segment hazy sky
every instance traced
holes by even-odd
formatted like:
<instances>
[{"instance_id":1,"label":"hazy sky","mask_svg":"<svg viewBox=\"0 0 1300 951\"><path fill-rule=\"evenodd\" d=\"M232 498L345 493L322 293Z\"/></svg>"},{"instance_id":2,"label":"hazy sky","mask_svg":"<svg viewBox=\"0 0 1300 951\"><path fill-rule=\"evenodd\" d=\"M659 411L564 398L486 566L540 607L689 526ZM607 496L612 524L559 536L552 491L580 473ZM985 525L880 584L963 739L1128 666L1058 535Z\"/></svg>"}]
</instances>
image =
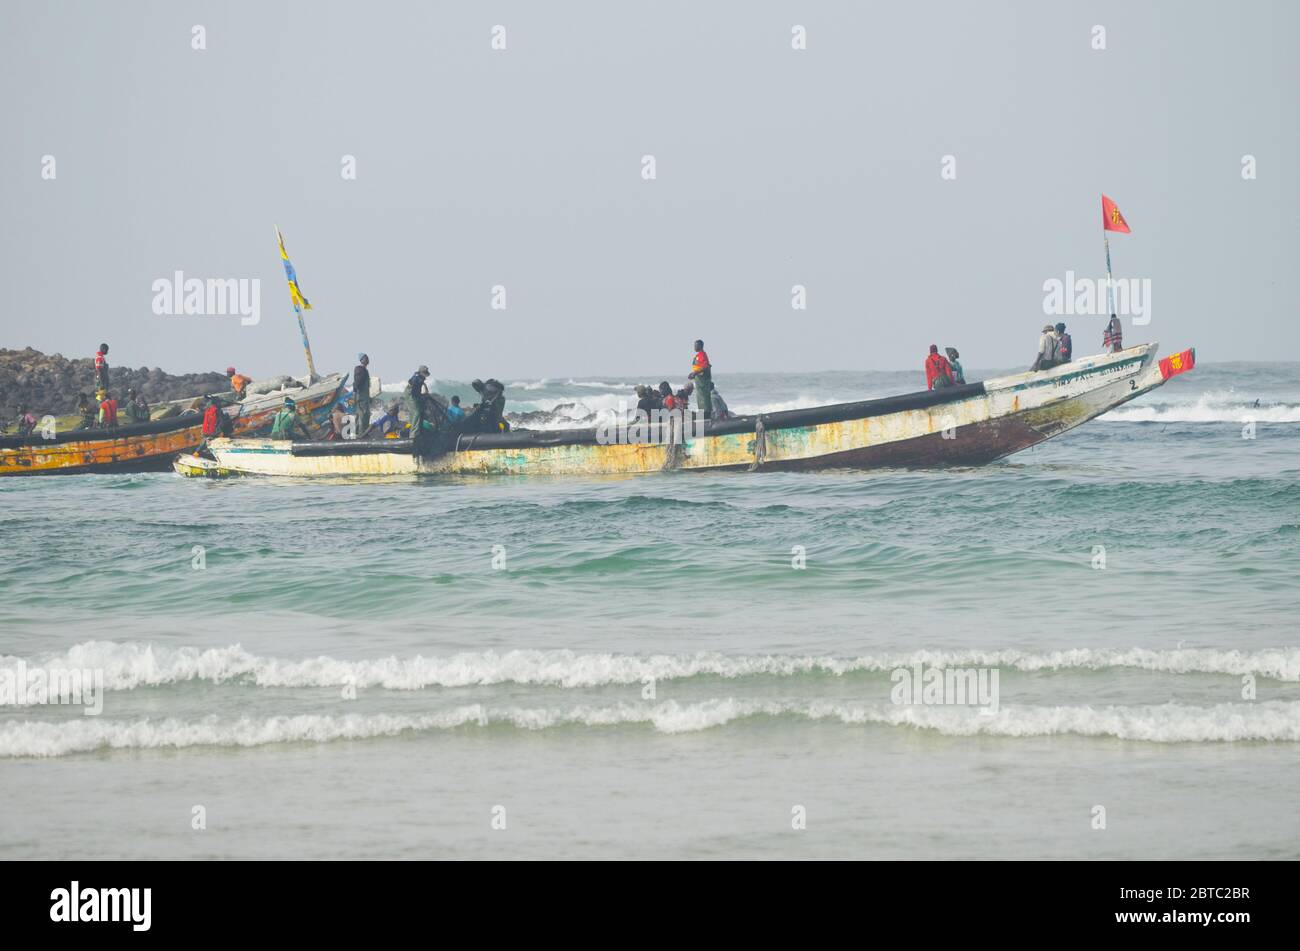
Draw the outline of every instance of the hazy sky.
<instances>
[{"instance_id":1,"label":"hazy sky","mask_svg":"<svg viewBox=\"0 0 1300 951\"><path fill-rule=\"evenodd\" d=\"M0 8L0 206L4 211L0 344L86 356L108 339L114 365L302 373L301 351L273 236L278 223L313 309L308 323L319 369L349 369L362 348L380 377L396 381L424 362L441 378L685 373L694 337L704 337L719 375L728 371L917 368L929 342L958 346L968 367L1029 364L1044 320L1044 280L1104 273L1099 193L1115 198L1134 231L1111 240L1116 276L1151 279L1151 324L1126 330L1128 340L1160 340L1164 351L1196 344L1200 360L1296 359L1300 188L1297 184L1300 5L1294 2L991 3L707 2L57 2L6 1ZM261 278L261 319L155 316L151 283L178 270L194 278ZM1098 351L1104 317L1072 317L1077 354ZM807 310L791 309L794 284L807 287ZM943 155L956 156L956 180L940 178ZM792 26L806 27L807 49L792 50ZM493 285L506 287L506 310L491 309ZM1242 179L1242 156L1255 156L1258 177ZM341 176L343 155L356 156L356 180ZM505 26L506 50L492 50L493 26ZM191 48L195 24L206 28L206 50ZM1093 50L1093 26L1105 26L1106 50ZM656 179L643 179L642 155L654 155ZM42 178L43 156L54 156L56 178Z\"/></svg>"}]
</instances>

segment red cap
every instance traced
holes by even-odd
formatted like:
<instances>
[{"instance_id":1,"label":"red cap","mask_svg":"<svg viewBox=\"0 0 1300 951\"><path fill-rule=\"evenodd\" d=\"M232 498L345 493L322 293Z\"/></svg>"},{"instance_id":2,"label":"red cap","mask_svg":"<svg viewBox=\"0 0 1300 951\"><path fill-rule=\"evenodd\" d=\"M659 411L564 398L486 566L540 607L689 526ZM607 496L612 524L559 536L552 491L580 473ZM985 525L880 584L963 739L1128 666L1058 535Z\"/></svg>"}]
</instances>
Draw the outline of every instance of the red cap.
<instances>
[{"instance_id":1,"label":"red cap","mask_svg":"<svg viewBox=\"0 0 1300 951\"><path fill-rule=\"evenodd\" d=\"M226 368L226 375L230 376L236 373L235 367L231 366Z\"/></svg>"}]
</instances>

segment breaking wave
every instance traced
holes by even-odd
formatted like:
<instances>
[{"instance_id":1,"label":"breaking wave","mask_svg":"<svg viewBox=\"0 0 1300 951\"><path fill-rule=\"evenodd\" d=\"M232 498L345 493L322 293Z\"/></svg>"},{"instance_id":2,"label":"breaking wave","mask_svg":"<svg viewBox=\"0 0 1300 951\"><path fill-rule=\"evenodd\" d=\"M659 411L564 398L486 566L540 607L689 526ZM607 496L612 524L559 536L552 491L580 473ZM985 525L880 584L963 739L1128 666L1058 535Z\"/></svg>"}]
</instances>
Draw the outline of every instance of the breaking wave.
<instances>
[{"instance_id":1,"label":"breaking wave","mask_svg":"<svg viewBox=\"0 0 1300 951\"><path fill-rule=\"evenodd\" d=\"M320 743L424 733L467 727L505 726L523 730L581 727L647 726L666 734L698 732L757 717L915 728L950 736L1034 737L1066 734L1163 743L1265 741L1300 742L1300 702L1269 702L1198 707L1171 703L1157 706L1092 708L1087 706L1005 707L990 716L973 707L901 705L806 701L762 701L729 698L690 703L626 704L562 708L492 707L476 704L424 715L303 715L291 716L117 721L85 718L61 722L10 721L0 726L0 758L61 756L104 749L176 749L207 746L248 747L297 742Z\"/></svg>"},{"instance_id":2,"label":"breaking wave","mask_svg":"<svg viewBox=\"0 0 1300 951\"><path fill-rule=\"evenodd\" d=\"M1151 649L1077 649L1041 652L1013 650L922 651L849 657L781 655L734 656L717 653L634 655L547 650L467 652L444 656L347 660L321 656L301 660L257 656L236 645L218 648L172 647L147 643L90 641L60 652L26 660L28 666L103 670L105 689L126 690L195 681L283 688L351 686L395 690L513 684L581 688L710 677L730 680L755 677L841 676L864 672L885 672L918 664L934 667L998 667L1021 671L1133 669L1172 674L1250 675L1300 683L1300 647L1245 652L1205 648ZM15 670L20 658L0 656L0 671Z\"/></svg>"},{"instance_id":3,"label":"breaking wave","mask_svg":"<svg viewBox=\"0 0 1300 951\"><path fill-rule=\"evenodd\" d=\"M1229 391L1205 392L1192 403L1137 402L1119 407L1100 417L1101 421L1120 422L1208 423L1228 423L1241 424L1253 419L1256 423L1300 423L1300 405L1277 402L1254 406L1254 400Z\"/></svg>"}]
</instances>

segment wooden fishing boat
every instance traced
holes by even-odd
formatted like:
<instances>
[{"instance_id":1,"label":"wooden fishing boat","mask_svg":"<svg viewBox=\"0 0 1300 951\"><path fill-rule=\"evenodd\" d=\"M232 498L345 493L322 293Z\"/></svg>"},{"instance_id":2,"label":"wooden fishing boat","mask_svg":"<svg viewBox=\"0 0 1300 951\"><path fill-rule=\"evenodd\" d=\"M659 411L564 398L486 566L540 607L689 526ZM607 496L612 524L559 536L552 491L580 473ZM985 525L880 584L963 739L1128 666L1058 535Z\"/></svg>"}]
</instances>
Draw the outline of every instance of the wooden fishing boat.
<instances>
[{"instance_id":1,"label":"wooden fishing boat","mask_svg":"<svg viewBox=\"0 0 1300 951\"><path fill-rule=\"evenodd\" d=\"M643 426L455 435L443 436L438 451L417 453L410 440L303 442L257 439L210 440L209 449L219 466L241 473L299 477L428 474L505 474L550 475L634 474L666 470L757 469L786 470L981 465L1040 443L1162 385L1169 378L1194 368L1192 349L1156 361L1157 344L1143 344L1117 352L1088 357L1044 371L1020 373L981 382L878 399L705 422L679 417Z\"/></svg>"},{"instance_id":2,"label":"wooden fishing boat","mask_svg":"<svg viewBox=\"0 0 1300 951\"><path fill-rule=\"evenodd\" d=\"M176 454L192 452L203 442L201 414L189 410L173 417L120 426L111 430L75 430L52 433L47 439L38 430L30 436L0 436L0 476L167 470ZM318 424L324 420L347 379L334 375L308 387L254 396L243 402L226 407L237 436L253 436L267 432L287 397L294 397L299 413Z\"/></svg>"}]
</instances>

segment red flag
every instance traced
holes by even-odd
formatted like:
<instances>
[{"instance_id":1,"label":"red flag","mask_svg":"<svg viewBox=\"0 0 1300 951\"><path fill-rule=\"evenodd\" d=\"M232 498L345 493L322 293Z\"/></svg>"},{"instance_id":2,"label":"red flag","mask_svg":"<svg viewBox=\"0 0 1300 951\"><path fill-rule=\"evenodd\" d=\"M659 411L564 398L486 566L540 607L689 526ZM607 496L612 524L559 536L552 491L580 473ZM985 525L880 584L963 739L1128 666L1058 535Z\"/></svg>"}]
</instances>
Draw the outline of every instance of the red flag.
<instances>
[{"instance_id":1,"label":"red flag","mask_svg":"<svg viewBox=\"0 0 1300 951\"><path fill-rule=\"evenodd\" d=\"M1103 226L1104 230L1114 231L1124 233L1131 233L1128 225L1115 203L1106 196L1102 194Z\"/></svg>"},{"instance_id":2,"label":"red flag","mask_svg":"<svg viewBox=\"0 0 1300 951\"><path fill-rule=\"evenodd\" d=\"M1192 348L1159 360L1159 368L1162 378L1166 380L1173 376L1190 370L1195 367L1195 350Z\"/></svg>"}]
</instances>

